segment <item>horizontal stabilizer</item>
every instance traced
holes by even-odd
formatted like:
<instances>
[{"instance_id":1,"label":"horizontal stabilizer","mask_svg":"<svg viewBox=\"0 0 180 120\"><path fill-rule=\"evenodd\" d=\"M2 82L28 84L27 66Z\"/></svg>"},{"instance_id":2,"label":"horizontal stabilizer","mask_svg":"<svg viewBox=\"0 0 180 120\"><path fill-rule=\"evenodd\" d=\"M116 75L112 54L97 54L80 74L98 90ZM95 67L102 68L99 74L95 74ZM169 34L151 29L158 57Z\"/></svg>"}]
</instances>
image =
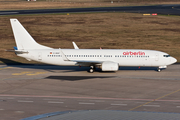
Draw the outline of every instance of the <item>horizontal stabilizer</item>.
<instances>
[{"instance_id":1,"label":"horizontal stabilizer","mask_svg":"<svg viewBox=\"0 0 180 120\"><path fill-rule=\"evenodd\" d=\"M5 50L8 52L16 52L14 53L19 54L28 53L28 51L24 51L16 50Z\"/></svg>"}]
</instances>

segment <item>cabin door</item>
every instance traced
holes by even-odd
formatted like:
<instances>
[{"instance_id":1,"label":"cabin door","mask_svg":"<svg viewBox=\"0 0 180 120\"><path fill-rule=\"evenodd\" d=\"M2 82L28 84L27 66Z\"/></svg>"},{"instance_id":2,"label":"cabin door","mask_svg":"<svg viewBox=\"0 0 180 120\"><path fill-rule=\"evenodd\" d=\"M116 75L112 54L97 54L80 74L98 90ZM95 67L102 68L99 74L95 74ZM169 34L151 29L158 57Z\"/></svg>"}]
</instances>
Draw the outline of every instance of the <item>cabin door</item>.
<instances>
[{"instance_id":1,"label":"cabin door","mask_svg":"<svg viewBox=\"0 0 180 120\"><path fill-rule=\"evenodd\" d=\"M159 59L159 55L157 53L155 56L155 61L158 61Z\"/></svg>"}]
</instances>

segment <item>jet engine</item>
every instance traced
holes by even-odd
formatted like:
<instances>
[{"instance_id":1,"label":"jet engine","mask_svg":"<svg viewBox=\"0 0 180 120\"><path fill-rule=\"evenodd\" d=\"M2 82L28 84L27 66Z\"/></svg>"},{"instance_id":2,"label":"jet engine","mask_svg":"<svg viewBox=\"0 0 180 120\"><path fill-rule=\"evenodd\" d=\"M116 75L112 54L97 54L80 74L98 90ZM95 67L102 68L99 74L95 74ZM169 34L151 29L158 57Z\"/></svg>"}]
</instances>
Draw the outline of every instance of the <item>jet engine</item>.
<instances>
[{"instance_id":1,"label":"jet engine","mask_svg":"<svg viewBox=\"0 0 180 120\"><path fill-rule=\"evenodd\" d=\"M119 67L119 64L114 62L108 61L106 61L102 63L101 67L102 71L118 71Z\"/></svg>"}]
</instances>

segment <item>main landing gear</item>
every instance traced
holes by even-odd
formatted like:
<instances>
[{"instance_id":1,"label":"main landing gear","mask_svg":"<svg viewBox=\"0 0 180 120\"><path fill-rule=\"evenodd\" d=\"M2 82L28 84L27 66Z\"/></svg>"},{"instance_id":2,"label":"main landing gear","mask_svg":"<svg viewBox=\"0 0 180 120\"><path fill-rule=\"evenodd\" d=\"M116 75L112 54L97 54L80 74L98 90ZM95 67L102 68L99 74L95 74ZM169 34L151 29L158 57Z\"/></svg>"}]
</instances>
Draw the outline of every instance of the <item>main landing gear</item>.
<instances>
[{"instance_id":1,"label":"main landing gear","mask_svg":"<svg viewBox=\"0 0 180 120\"><path fill-rule=\"evenodd\" d=\"M162 70L159 68L157 68L157 71L160 72Z\"/></svg>"},{"instance_id":2,"label":"main landing gear","mask_svg":"<svg viewBox=\"0 0 180 120\"><path fill-rule=\"evenodd\" d=\"M89 72L92 73L95 71L95 66L90 66Z\"/></svg>"}]
</instances>

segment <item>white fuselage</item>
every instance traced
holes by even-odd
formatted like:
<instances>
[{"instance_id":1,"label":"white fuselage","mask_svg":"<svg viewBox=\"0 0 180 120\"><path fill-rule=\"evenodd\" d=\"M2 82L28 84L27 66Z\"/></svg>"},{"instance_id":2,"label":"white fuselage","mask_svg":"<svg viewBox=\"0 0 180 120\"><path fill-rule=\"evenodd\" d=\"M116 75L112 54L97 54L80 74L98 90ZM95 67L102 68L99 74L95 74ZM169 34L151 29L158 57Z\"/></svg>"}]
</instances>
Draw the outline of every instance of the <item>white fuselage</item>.
<instances>
[{"instance_id":1,"label":"white fuselage","mask_svg":"<svg viewBox=\"0 0 180 120\"><path fill-rule=\"evenodd\" d=\"M161 67L169 65L176 62L177 60L166 53L158 51L152 50L146 50L126 49L78 49L62 49L62 50L65 55L70 61L67 61L63 60L62 55L60 51L60 49L47 49L42 50L38 49L39 50L28 50L27 49L28 53L21 54L18 54L18 56L23 57L29 60L32 60L49 64L56 65L65 65L70 66L74 65L89 66L91 62L87 62L89 63L87 65L86 62L83 63L83 61L108 61L114 62L119 64L119 66L150 66ZM82 64L75 62L77 61L82 61Z\"/></svg>"}]
</instances>

